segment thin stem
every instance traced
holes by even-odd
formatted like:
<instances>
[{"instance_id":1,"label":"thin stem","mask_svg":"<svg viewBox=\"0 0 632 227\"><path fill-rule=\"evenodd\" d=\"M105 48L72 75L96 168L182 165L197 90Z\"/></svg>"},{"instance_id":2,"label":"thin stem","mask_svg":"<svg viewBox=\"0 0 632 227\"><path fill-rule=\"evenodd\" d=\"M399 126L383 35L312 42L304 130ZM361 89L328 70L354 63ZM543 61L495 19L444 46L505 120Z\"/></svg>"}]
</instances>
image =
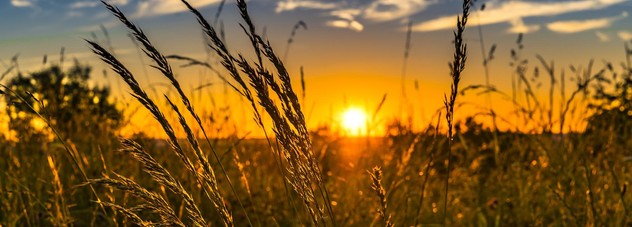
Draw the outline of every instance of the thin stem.
<instances>
[{"instance_id":1,"label":"thin stem","mask_svg":"<svg viewBox=\"0 0 632 227\"><path fill-rule=\"evenodd\" d=\"M467 55L466 52L466 45L463 36L467 22L470 7L472 3L471 0L464 0L462 6L463 8L462 17L457 17L457 29L454 33L454 44L455 50L453 62L450 64L452 81L450 97L444 96L444 102L446 110L446 119L448 126L448 138L447 165L445 182L444 207L443 225L445 226L447 221L448 211L447 207L448 203L449 183L451 163L451 157L453 138L454 108L458 94L458 88L462 73L464 69Z\"/></svg>"}]
</instances>

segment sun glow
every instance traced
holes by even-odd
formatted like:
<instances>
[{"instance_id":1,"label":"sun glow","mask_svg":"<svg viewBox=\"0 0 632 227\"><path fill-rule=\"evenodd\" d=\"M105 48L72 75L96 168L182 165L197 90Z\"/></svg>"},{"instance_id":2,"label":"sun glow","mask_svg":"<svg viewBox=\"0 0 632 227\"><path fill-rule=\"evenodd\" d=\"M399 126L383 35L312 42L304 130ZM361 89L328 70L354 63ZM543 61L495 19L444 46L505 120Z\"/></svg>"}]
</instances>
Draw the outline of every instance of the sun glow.
<instances>
[{"instance_id":1,"label":"sun glow","mask_svg":"<svg viewBox=\"0 0 632 227\"><path fill-rule=\"evenodd\" d=\"M366 113L362 109L356 108L348 108L342 115L342 126L345 131L349 135L354 136L358 136L366 133L367 117Z\"/></svg>"}]
</instances>

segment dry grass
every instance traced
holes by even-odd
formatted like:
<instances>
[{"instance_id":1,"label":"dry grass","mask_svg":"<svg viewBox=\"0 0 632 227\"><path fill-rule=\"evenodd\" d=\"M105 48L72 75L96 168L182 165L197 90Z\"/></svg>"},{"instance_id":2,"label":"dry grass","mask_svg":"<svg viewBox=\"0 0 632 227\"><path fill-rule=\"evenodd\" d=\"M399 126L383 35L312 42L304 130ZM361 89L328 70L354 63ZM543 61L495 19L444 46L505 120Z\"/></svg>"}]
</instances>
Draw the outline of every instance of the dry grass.
<instances>
[{"instance_id":1,"label":"dry grass","mask_svg":"<svg viewBox=\"0 0 632 227\"><path fill-rule=\"evenodd\" d=\"M469 14L469 10L473 2L468 0L464 0L462 5L463 9L461 18L457 18L457 29L454 33L454 45L455 49L453 61L450 65L451 78L452 78L450 97L444 96L444 101L446 112L446 119L448 127L447 137L448 135L447 169L447 175L445 181L444 212L443 223L445 226L448 215L448 208L450 172L452 152L453 130L454 117L455 113L454 107L456 103L459 90L459 85L462 73L465 68L465 64L467 55L467 48L463 37Z\"/></svg>"},{"instance_id":2,"label":"dry grass","mask_svg":"<svg viewBox=\"0 0 632 227\"><path fill-rule=\"evenodd\" d=\"M290 77L283 64L271 47L263 38L255 33L254 25L249 16L246 3L242 1L236 1L246 26L242 27L250 39L256 55L258 64L253 65L241 55L233 56L227 49L215 31L199 12L186 2L182 1L195 15L209 39L209 44L223 60L223 65L240 87L230 85L250 101L258 123L265 130L261 116L257 108L257 103L261 105L273 121L277 141L280 145L279 159L285 158L289 183L302 200L314 223L326 225L326 219L333 223L333 213L318 165L313 157L310 139L297 96L292 89ZM214 171L205 157L195 135L176 105L165 95L172 109L177 114L180 124L186 133L188 142L195 152L197 164L190 160L179 143L172 127L162 112L140 86L130 71L109 52L95 42L87 41L101 58L112 67L130 87L136 99L151 112L162 126L176 155L180 158L184 165L203 187L204 191L224 220L224 225L233 225L232 217L224 203L224 199L217 187L217 181ZM118 8L103 2L106 7L130 30L143 49L146 55L156 64L154 68L158 69L171 83L178 93L181 100L202 131L216 159L235 195L237 194L208 137L199 117L175 77L167 60L151 43L144 33L131 22L126 17ZM195 210L193 206L195 204L183 190L172 190L183 197L190 210ZM272 64L281 83L277 83L273 73L263 65L264 57ZM194 212L188 212L194 224L202 224L205 222L193 220L202 217ZM276 105L269 93L270 89L281 102L281 108ZM248 78L251 87L247 86L237 68ZM322 210L318 197L322 198L328 214ZM202 173L196 171L195 165L199 165L204 169ZM169 182L178 185L170 179L157 180L162 183ZM245 213L248 223L252 224L246 211ZM141 163L147 164L145 159L140 159ZM241 200L236 196L244 211ZM150 175L157 172L149 171Z\"/></svg>"},{"instance_id":3,"label":"dry grass","mask_svg":"<svg viewBox=\"0 0 632 227\"><path fill-rule=\"evenodd\" d=\"M548 75L548 100L543 101L537 90L539 78L529 77L530 64L521 56L522 35L512 53L514 72L514 90L508 94L488 84L460 87L467 56L464 34L472 1L465 0L454 34L454 58L450 65L451 88L444 100L445 112L436 113L437 122L422 131L414 131L412 126L396 122L389 125L389 134L382 139L343 139L325 127L313 132L307 129L303 109L305 94L305 79L301 68L301 96L292 87L292 78L284 63L251 18L246 1L236 0L241 19L241 27L250 44L251 54L239 54L227 47L218 16L225 5L223 0L212 24L186 1L181 0L200 25L206 42L219 64L176 55L164 55L153 45L148 37L115 6L103 2L107 9L127 27L138 46L160 74L168 80L175 95L149 95L126 65L114 56L112 45L102 46L94 40L87 41L91 48L127 85L133 98L154 117L167 139L122 138L116 146L90 149L59 137L46 114L30 109L50 127L57 140L29 146L0 138L0 226L129 226L368 226L377 224L387 226L421 226L434 225L455 226L523 226L527 225L628 226L631 194L626 191L631 177L626 171L630 166L631 131L615 130L612 124L582 132L567 130L579 125L580 120L594 119L581 115L582 97L594 93L610 98L604 88L609 82L624 88L631 85L629 63L619 72L609 64L600 70L591 62L584 68L572 68L576 88L567 98L565 70L539 56L540 65ZM267 134L265 140L248 139L234 135L218 140L207 135L211 128L194 106L195 96L188 95L175 77L169 60L186 61L187 65L211 69L238 94L243 97L253 113L255 123ZM482 94L497 95L515 106L514 116L496 116L493 107L464 121L454 118L460 103L457 99L469 90L482 90ZM515 130L503 132L481 125L475 117L492 117L515 126ZM377 124L376 116L387 98L386 93L375 110L370 124ZM1 94L24 98L7 87L2 85ZM298 24L293 30L286 51L290 48ZM529 130L519 131L519 125L529 125ZM485 67L493 57L484 55ZM604 113L610 107L602 103ZM553 98L557 91L563 98ZM440 122L443 113L447 124Z\"/></svg>"},{"instance_id":4,"label":"dry grass","mask_svg":"<svg viewBox=\"0 0 632 227\"><path fill-rule=\"evenodd\" d=\"M382 184L382 171L380 167L373 167L372 171L368 171L372 182L371 188L377 195L379 199L380 203L380 207L377 211L379 216L382 220L384 226L389 227L395 226L394 225L391 220L391 216L387 210L387 197L386 192Z\"/></svg>"}]
</instances>

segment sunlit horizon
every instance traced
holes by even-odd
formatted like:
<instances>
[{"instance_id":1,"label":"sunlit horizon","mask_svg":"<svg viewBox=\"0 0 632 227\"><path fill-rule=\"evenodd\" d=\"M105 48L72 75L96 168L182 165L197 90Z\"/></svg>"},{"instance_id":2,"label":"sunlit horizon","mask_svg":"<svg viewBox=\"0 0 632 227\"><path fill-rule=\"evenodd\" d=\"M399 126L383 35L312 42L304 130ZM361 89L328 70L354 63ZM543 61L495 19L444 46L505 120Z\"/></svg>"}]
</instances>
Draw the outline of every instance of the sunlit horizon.
<instances>
[{"instance_id":1,"label":"sunlit horizon","mask_svg":"<svg viewBox=\"0 0 632 227\"><path fill-rule=\"evenodd\" d=\"M397 120L408 123L417 131L437 122L434 118L443 107L443 98L450 90L448 62L451 58L453 21L460 5L458 1L387 2L378 0L355 4L339 2L312 4L303 4L299 1L284 1L272 2L261 0L250 3L258 27L281 55L292 78L295 90L302 96L301 72L304 76L305 93L301 103L308 127L313 130L325 124L343 133L349 129L343 129L338 117L349 105L361 106L370 116L383 96L388 95L375 120L382 129L372 129L371 135L382 135L386 133L384 125ZM630 19L625 9L631 2L624 0L585 0L575 2L553 1L546 2L522 1L511 2L479 1L479 7L473 10L466 36L469 54L462 87L485 84L485 70L481 53L489 54L492 45L496 49L487 65L492 87L506 94L512 94L514 72L510 51L518 49L518 34L523 34L520 57L536 67L542 68L535 56L540 55L569 72L568 66L586 65L592 58L600 68L605 60L615 65L624 60L623 43L632 37L632 29L625 26ZM128 66L151 96L161 99L161 93L170 93L167 82L142 54L128 36L127 31L99 4L68 0L56 5L35 1L21 0L0 3L2 15L21 19L2 21L20 21L20 26L0 22L13 32L0 34L0 66L8 69L14 58L18 64L0 82L5 83L15 75L17 70L24 74L36 72L65 59L64 67L71 67L73 58L93 68L91 86L109 86L122 109L133 101L125 84L90 51L83 39L93 40L106 46ZM131 0L111 2L132 15L133 22L138 23L161 51L208 62L215 67L219 66L216 58L210 58L195 21L181 6L152 1L152 7L143 8L142 1ZM186 62L171 59L170 63L186 91L191 93L196 109L230 115L233 131L261 138L264 133L252 119L252 108L210 70L195 66L182 68ZM499 119L492 125L486 96L479 91L469 91L462 99L456 119L462 121L468 116L476 116L476 120L503 130L530 130L533 125L516 125L513 101L506 96L491 94L494 109ZM242 35L233 3L229 1L220 17L229 45L239 52L249 52L248 41ZM123 136L143 131L148 134L158 131L156 122L141 110L128 116L133 125L122 130ZM191 1L211 19L217 9L219 1ZM541 77L533 85L537 96L545 99L548 94L547 81ZM571 94L576 86L569 80L564 92ZM45 26L34 26L43 19L53 21ZM411 37L407 38L407 22L411 22ZM518 100L524 102L525 96L519 91ZM581 128L563 128L562 131L581 130ZM6 129L6 121L0 120L2 129ZM549 47L565 48L561 52ZM253 54L245 54L247 58L254 59ZM559 82L554 89L560 92ZM334 42L328 41L330 37L336 37ZM228 114L219 109L230 109ZM299 20L305 24L297 27ZM164 137L159 132L154 137ZM485 3L486 10L479 9ZM532 67L527 73L534 74ZM292 43L287 42L292 34Z\"/></svg>"},{"instance_id":2,"label":"sunlit horizon","mask_svg":"<svg viewBox=\"0 0 632 227\"><path fill-rule=\"evenodd\" d=\"M632 226L627 186L632 179L632 58L631 0L207 0L8 0L0 3L0 130L0 226L371 226L488 226Z\"/></svg>"}]
</instances>

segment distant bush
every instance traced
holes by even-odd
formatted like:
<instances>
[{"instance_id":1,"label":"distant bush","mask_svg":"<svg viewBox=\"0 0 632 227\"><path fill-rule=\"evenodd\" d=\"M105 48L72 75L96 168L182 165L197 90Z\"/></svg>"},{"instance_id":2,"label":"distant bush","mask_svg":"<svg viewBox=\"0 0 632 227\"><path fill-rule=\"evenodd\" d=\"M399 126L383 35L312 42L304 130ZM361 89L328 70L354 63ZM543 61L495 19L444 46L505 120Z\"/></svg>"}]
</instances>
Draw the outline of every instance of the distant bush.
<instances>
[{"instance_id":1,"label":"distant bush","mask_svg":"<svg viewBox=\"0 0 632 227\"><path fill-rule=\"evenodd\" d=\"M612 70L612 66L608 65L608 67L612 73L612 78L603 79L595 88L593 97L596 102L589 106L597 112L588 118L588 124L587 133L604 132L624 140L628 139L632 134L632 76L629 69L625 73L617 74ZM606 89L608 88L615 88L613 89Z\"/></svg>"},{"instance_id":2,"label":"distant bush","mask_svg":"<svg viewBox=\"0 0 632 227\"><path fill-rule=\"evenodd\" d=\"M112 136L121 125L123 117L122 112L116 107L114 103L109 101L110 91L108 87L90 87L87 82L90 78L91 67L76 62L70 69L64 71L59 65L53 65L40 71L25 75L20 73L5 85L13 92L9 92L4 96L7 105L5 110L9 118L9 129L13 131L20 141L34 142L38 140L46 140L49 136L45 121L37 117L36 112L40 114L50 122L51 126L57 130L64 139L71 139L76 142L94 141L95 138L103 138L103 136Z\"/></svg>"}]
</instances>

